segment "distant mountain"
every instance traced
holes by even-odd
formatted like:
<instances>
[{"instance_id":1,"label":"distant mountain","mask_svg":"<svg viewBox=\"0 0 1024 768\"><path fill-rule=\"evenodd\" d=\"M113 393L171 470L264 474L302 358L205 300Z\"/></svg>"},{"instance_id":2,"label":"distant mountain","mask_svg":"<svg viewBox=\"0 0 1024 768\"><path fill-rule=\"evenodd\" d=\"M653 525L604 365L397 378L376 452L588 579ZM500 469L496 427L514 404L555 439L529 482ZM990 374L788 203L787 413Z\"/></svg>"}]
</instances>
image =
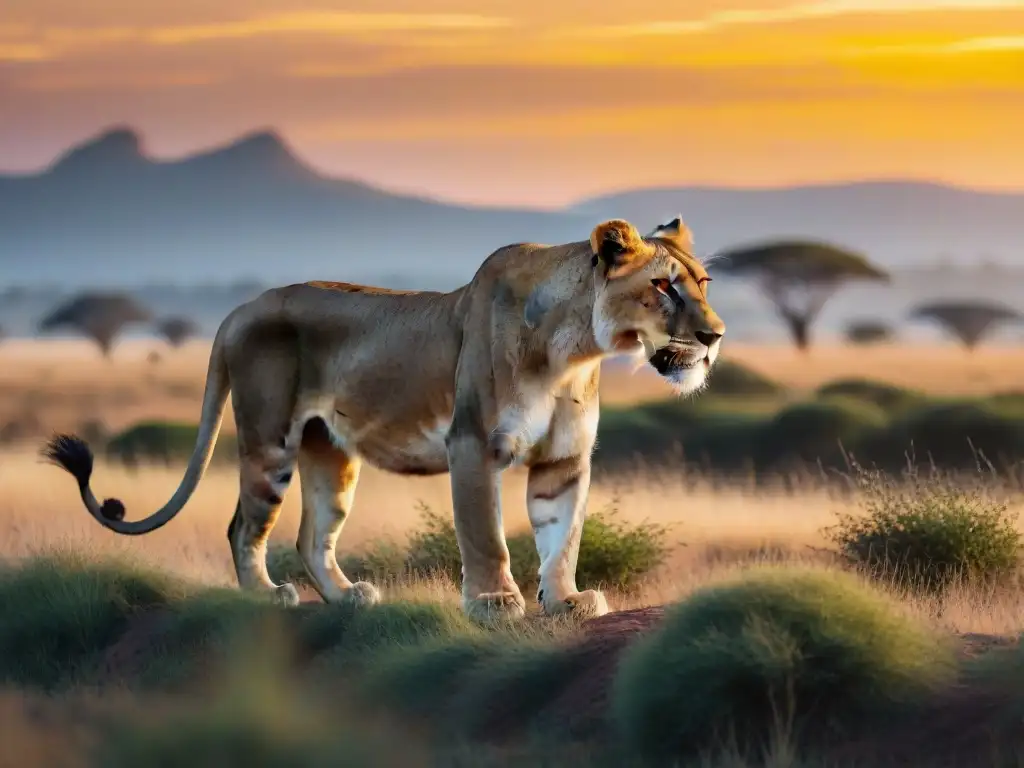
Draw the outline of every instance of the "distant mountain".
<instances>
[{"instance_id":1,"label":"distant mountain","mask_svg":"<svg viewBox=\"0 0 1024 768\"><path fill-rule=\"evenodd\" d=\"M1024 193L998 193L974 191L929 183L897 181L878 181L772 189L746 189L691 187L637 190L586 200L571 207L571 211L593 219L612 215L626 217L641 227L652 226L679 212L694 230L696 246L701 254L754 241L783 237L815 238L833 241L868 254L874 260L893 269L945 261L961 265L991 263L1024 266Z\"/></svg>"},{"instance_id":2,"label":"distant mountain","mask_svg":"<svg viewBox=\"0 0 1024 768\"><path fill-rule=\"evenodd\" d=\"M305 279L380 280L432 287L453 286L468 278L481 260L498 246L516 241L586 239L590 226L586 218L569 213L463 207L412 196L393 194L359 182L324 177L298 159L278 134L271 131L254 132L222 147L170 162L146 156L138 133L120 126L73 148L38 175L0 176L0 265L3 282L136 285L164 281L185 284L250 278L271 284Z\"/></svg>"},{"instance_id":3,"label":"distant mountain","mask_svg":"<svg viewBox=\"0 0 1024 768\"><path fill-rule=\"evenodd\" d=\"M270 284L317 278L380 282L398 287L451 287L467 279L483 258L500 245L523 241L560 242L586 239L592 226L602 218L626 217L645 230L680 212L694 230L701 254L769 236L823 237L863 251L889 267L933 262L943 257L965 265L985 261L1024 264L1024 194L991 194L913 182L866 183L759 190L700 188L641 190L588 200L560 211L459 206L417 196L394 194L360 182L325 177L296 157L282 138L271 130L255 131L228 144L178 160L161 162L147 155L138 132L118 126L70 149L39 175L0 176L0 284L116 285L225 283L248 279Z\"/></svg>"}]
</instances>

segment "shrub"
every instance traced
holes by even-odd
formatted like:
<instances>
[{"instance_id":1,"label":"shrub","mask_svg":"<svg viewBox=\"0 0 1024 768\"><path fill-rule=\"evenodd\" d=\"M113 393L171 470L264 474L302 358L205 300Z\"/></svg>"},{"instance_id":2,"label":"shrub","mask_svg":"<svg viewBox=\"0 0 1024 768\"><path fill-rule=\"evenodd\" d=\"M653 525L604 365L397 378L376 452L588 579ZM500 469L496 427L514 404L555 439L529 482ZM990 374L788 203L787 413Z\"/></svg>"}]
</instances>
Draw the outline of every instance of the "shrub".
<instances>
[{"instance_id":1,"label":"shrub","mask_svg":"<svg viewBox=\"0 0 1024 768\"><path fill-rule=\"evenodd\" d=\"M855 479L864 497L864 515L840 514L836 525L824 531L844 559L873 576L903 587L917 587L933 590L945 588L955 581L996 581L1013 574L1017 568L1021 539L1007 505L996 498L979 482L976 487L962 487L935 471L922 476L914 472L905 472L901 482L890 480L877 471L867 471L855 465Z\"/></svg>"},{"instance_id":2,"label":"shrub","mask_svg":"<svg viewBox=\"0 0 1024 768\"><path fill-rule=\"evenodd\" d=\"M478 738L506 730L509 723L529 724L527 730L557 732L561 724L537 721L536 716L591 660L570 645L550 643L550 637L506 632L489 632L394 651L377 659L361 682L361 694L369 702L418 719L425 718L446 737L458 739Z\"/></svg>"},{"instance_id":3,"label":"shrub","mask_svg":"<svg viewBox=\"0 0 1024 768\"><path fill-rule=\"evenodd\" d=\"M783 386L753 369L731 360L724 359L716 362L712 369L708 379L708 394L713 395L742 396L769 396L781 394L784 390Z\"/></svg>"},{"instance_id":4,"label":"shrub","mask_svg":"<svg viewBox=\"0 0 1024 768\"><path fill-rule=\"evenodd\" d=\"M241 641L232 656L236 661L214 688L213 698L186 701L150 714L141 708L113 726L98 745L95 763L113 768L143 766L158 768L217 768L230 765L244 765L256 768L287 768L294 765L353 768L371 765L390 766L423 766L425 753L412 743L409 733L397 740L372 724L359 721L358 714L339 710L338 706L310 699L310 691L301 689L289 673L285 646L275 646L276 634L261 637L261 642Z\"/></svg>"},{"instance_id":5,"label":"shrub","mask_svg":"<svg viewBox=\"0 0 1024 768\"><path fill-rule=\"evenodd\" d=\"M595 466L613 465L641 456L646 463L668 453L684 439L688 425L692 425L697 417L693 405L686 401L673 401L626 408L603 408L600 419L596 447L593 459Z\"/></svg>"},{"instance_id":6,"label":"shrub","mask_svg":"<svg viewBox=\"0 0 1024 768\"><path fill-rule=\"evenodd\" d=\"M198 425L185 423L154 421L139 423L117 434L107 443L106 452L109 459L132 465L142 461L161 461L167 463L187 461L193 452L198 434ZM235 435L221 433L218 438L213 457L215 461L237 461L237 448Z\"/></svg>"},{"instance_id":7,"label":"shrub","mask_svg":"<svg viewBox=\"0 0 1024 768\"><path fill-rule=\"evenodd\" d=\"M612 714L627 747L653 758L677 758L733 745L745 752L763 750L777 735L800 747L819 745L910 712L939 686L948 682L956 672L952 650L933 633L904 619L882 594L866 588L852 576L836 572L763 568L750 571L728 583L704 589L667 611L662 625L626 649L612 688Z\"/></svg>"},{"instance_id":8,"label":"shrub","mask_svg":"<svg viewBox=\"0 0 1024 768\"><path fill-rule=\"evenodd\" d=\"M895 333L891 325L882 321L872 320L851 321L847 326L844 333L846 339L849 343L864 345L889 341L894 338Z\"/></svg>"},{"instance_id":9,"label":"shrub","mask_svg":"<svg viewBox=\"0 0 1024 768\"><path fill-rule=\"evenodd\" d=\"M577 568L577 580L580 588L601 586L614 589L627 590L636 586L642 578L653 572L663 564L669 552L667 540L669 527L646 522L631 525L620 520L617 505L614 501L607 509L588 515L581 537L580 552Z\"/></svg>"},{"instance_id":10,"label":"shrub","mask_svg":"<svg viewBox=\"0 0 1024 768\"><path fill-rule=\"evenodd\" d=\"M106 671L106 677L119 676L118 682L134 689L165 689L197 679L213 658L219 656L236 637L260 636L259 622L267 623L276 619L285 619L284 609L270 601L267 596L243 591L236 588L205 588L186 598L170 602L158 617L152 617L160 623L146 633L147 642L144 656L131 663L119 665L117 671Z\"/></svg>"},{"instance_id":11,"label":"shrub","mask_svg":"<svg viewBox=\"0 0 1024 768\"><path fill-rule=\"evenodd\" d=\"M443 575L457 583L461 583L461 557L453 519L439 514L430 509L427 505L420 503L419 508L421 520L421 527L409 536L407 554L407 563L410 571L418 575ZM513 562L513 567L519 565Z\"/></svg>"},{"instance_id":12,"label":"shrub","mask_svg":"<svg viewBox=\"0 0 1024 768\"><path fill-rule=\"evenodd\" d=\"M887 411L899 410L922 402L926 397L921 393L882 382L856 378L833 381L821 386L815 393L820 398L845 397L869 402Z\"/></svg>"},{"instance_id":13,"label":"shrub","mask_svg":"<svg viewBox=\"0 0 1024 768\"><path fill-rule=\"evenodd\" d=\"M311 623L303 626L303 635L308 643L311 628L317 627L329 637L333 637L336 655L348 658L398 647L409 647L440 638L445 639L476 635L480 629L455 605L450 603L396 601L370 606L331 606L331 610L318 610Z\"/></svg>"},{"instance_id":14,"label":"shrub","mask_svg":"<svg viewBox=\"0 0 1024 768\"><path fill-rule=\"evenodd\" d=\"M508 639L496 636L482 635L425 644L421 647L400 648L382 657L369 669L361 682L361 693L369 703L383 705L405 715L443 719L445 715L445 707L462 686L463 680L472 668L478 665L491 663L500 658Z\"/></svg>"},{"instance_id":15,"label":"shrub","mask_svg":"<svg viewBox=\"0 0 1024 768\"><path fill-rule=\"evenodd\" d=\"M968 401L928 404L913 409L894 422L885 434L869 441L863 456L890 467L906 465L906 455L911 452L944 469L972 469L986 460L1006 466L1019 462L1024 456L1024 413L1015 412L1010 405Z\"/></svg>"},{"instance_id":16,"label":"shrub","mask_svg":"<svg viewBox=\"0 0 1024 768\"><path fill-rule=\"evenodd\" d=\"M570 648L532 640L511 643L507 641L495 657L473 665L460 676L461 684L445 708L447 721L454 725L453 735L474 738L502 732L512 723L528 723L530 733L556 736L562 723L545 722L536 715L576 678L592 660Z\"/></svg>"},{"instance_id":17,"label":"shrub","mask_svg":"<svg viewBox=\"0 0 1024 768\"><path fill-rule=\"evenodd\" d=\"M803 462L833 464L838 462L844 449L848 450L867 435L885 427L887 419L883 410L874 404L849 398L834 397L828 400L799 403L782 410L763 426L757 438L756 463L761 468L778 467L793 462Z\"/></svg>"},{"instance_id":18,"label":"shrub","mask_svg":"<svg viewBox=\"0 0 1024 768\"><path fill-rule=\"evenodd\" d=\"M5 607L0 623L0 680L50 689L62 688L87 676L105 648L120 636L135 612L165 604L184 595L184 586L172 579L145 572L128 564L112 562L89 562L84 558L64 553L39 557L22 564L4 567L0 572L0 603Z\"/></svg>"}]
</instances>

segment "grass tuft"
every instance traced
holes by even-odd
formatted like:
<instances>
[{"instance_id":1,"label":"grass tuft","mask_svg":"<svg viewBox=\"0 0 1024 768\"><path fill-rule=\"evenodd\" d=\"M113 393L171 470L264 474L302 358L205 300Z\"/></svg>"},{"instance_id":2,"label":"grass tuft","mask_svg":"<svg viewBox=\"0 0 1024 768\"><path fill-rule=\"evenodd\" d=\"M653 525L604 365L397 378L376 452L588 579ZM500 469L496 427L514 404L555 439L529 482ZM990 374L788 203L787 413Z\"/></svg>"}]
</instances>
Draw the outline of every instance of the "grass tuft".
<instances>
[{"instance_id":1,"label":"grass tuft","mask_svg":"<svg viewBox=\"0 0 1024 768\"><path fill-rule=\"evenodd\" d=\"M105 648L117 639L127 626L132 616L148 609L164 606L183 597L189 590L185 584L168 576L149 572L125 562L89 560L85 555L64 552L39 556L24 563L0 567L0 602L4 607L0 625L0 681L52 689L63 688L88 676Z\"/></svg>"},{"instance_id":2,"label":"grass tuft","mask_svg":"<svg viewBox=\"0 0 1024 768\"><path fill-rule=\"evenodd\" d=\"M662 626L627 650L613 687L613 715L629 748L654 758L677 758L734 744L741 752L765 750L782 732L794 745L820 744L906 712L950 680L956 669L951 649L934 634L909 622L879 593L868 589L851 575L833 572L760 568L744 574L729 583L704 589L668 611Z\"/></svg>"},{"instance_id":3,"label":"grass tuft","mask_svg":"<svg viewBox=\"0 0 1024 768\"><path fill-rule=\"evenodd\" d=\"M965 485L962 478L956 481L935 471L925 473L907 472L898 480L854 464L853 477L862 495L864 514L839 514L837 524L823 531L845 560L874 577L901 589L943 590L954 584L994 583L1006 580L1017 573L1022 539L1007 503L993 494L991 488L982 483Z\"/></svg>"}]
</instances>

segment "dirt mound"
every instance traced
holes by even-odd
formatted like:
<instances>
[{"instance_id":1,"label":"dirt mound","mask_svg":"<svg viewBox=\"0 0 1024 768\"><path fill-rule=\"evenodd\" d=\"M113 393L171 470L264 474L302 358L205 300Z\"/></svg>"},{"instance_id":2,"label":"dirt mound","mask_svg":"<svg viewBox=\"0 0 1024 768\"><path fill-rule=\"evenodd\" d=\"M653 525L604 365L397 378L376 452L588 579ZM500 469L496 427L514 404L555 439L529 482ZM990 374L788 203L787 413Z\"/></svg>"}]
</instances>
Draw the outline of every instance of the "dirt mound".
<instances>
[{"instance_id":1,"label":"dirt mound","mask_svg":"<svg viewBox=\"0 0 1024 768\"><path fill-rule=\"evenodd\" d=\"M578 656L580 673L546 707L542 719L562 724L571 736L582 739L595 738L605 731L604 722L609 700L609 692L622 652L642 634L654 628L664 617L664 608L659 606L610 613L583 624L583 635L575 644L571 651Z\"/></svg>"},{"instance_id":2,"label":"dirt mound","mask_svg":"<svg viewBox=\"0 0 1024 768\"><path fill-rule=\"evenodd\" d=\"M973 658L994 650L998 650L1011 647L1017 643L1019 638L1015 636L972 633L963 633L958 636L961 643L960 654L962 658Z\"/></svg>"},{"instance_id":3,"label":"dirt mound","mask_svg":"<svg viewBox=\"0 0 1024 768\"><path fill-rule=\"evenodd\" d=\"M173 616L172 611L166 608L153 608L138 612L129 619L126 627L117 640L105 650L97 671L100 681L112 683L129 680L140 676L152 662L153 648L164 633Z\"/></svg>"}]
</instances>

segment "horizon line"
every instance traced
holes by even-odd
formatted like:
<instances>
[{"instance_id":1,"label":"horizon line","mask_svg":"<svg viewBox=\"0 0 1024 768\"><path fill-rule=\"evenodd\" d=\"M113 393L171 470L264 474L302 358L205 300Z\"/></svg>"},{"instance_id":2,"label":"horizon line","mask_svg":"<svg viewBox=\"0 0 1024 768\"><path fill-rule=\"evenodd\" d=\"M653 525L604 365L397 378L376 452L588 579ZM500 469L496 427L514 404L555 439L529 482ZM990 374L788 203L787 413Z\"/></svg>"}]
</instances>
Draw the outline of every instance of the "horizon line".
<instances>
[{"instance_id":1,"label":"horizon line","mask_svg":"<svg viewBox=\"0 0 1024 768\"><path fill-rule=\"evenodd\" d=\"M447 205L478 209L559 212L570 213L581 206L614 197L640 193L659 193L676 191L779 192L795 190L863 186L887 186L908 185L927 186L981 195L1012 196L1024 194L1024 185L969 185L933 177L893 176L822 178L814 180L741 184L698 181L642 186L611 187L549 206L483 203L420 188L385 185L358 175L332 174L303 156L282 130L268 124L230 135L227 139L201 145L188 152L170 156L159 156L147 151L144 132L127 122L113 122L60 149L50 160L33 170L7 170L0 159L0 179L28 179L42 176L51 171L69 154L114 133L129 133L138 139L139 156L154 165L173 165L220 153L259 137L268 136L276 140L294 161L324 180L359 185L388 195L420 198Z\"/></svg>"}]
</instances>

